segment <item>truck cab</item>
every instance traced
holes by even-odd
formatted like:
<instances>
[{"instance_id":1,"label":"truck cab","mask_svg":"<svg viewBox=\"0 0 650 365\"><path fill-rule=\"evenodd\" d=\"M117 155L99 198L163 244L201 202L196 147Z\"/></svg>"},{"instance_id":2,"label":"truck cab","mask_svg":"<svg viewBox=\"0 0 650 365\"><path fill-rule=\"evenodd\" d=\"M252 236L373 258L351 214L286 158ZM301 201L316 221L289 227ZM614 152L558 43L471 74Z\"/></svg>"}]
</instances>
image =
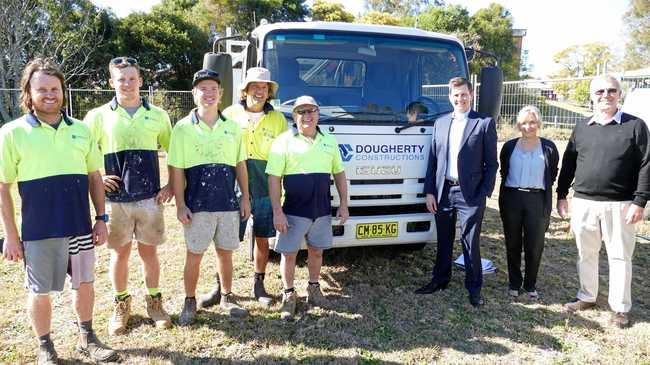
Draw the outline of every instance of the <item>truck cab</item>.
<instances>
[{"instance_id":1,"label":"truck cab","mask_svg":"<svg viewBox=\"0 0 650 365\"><path fill-rule=\"evenodd\" d=\"M448 99L447 82L454 77L469 77L466 52L460 41L454 37L413 28L331 22L267 23L252 31L240 55L230 54L236 65L241 58L242 76L248 68L258 66L270 69L273 80L281 85L272 106L286 115L289 124L293 124L291 112L293 101L302 94L314 97L320 106L319 127L336 137L348 180L350 218L343 226L333 219L334 247L409 244L419 247L436 240L434 219L425 206L423 186L431 143L432 127L437 117L453 111ZM333 182L331 186L333 217L340 201ZM238 86L239 80L233 80L232 85L224 84L224 88ZM225 72L233 74L226 64ZM226 100L228 106L234 100Z\"/></svg>"}]
</instances>

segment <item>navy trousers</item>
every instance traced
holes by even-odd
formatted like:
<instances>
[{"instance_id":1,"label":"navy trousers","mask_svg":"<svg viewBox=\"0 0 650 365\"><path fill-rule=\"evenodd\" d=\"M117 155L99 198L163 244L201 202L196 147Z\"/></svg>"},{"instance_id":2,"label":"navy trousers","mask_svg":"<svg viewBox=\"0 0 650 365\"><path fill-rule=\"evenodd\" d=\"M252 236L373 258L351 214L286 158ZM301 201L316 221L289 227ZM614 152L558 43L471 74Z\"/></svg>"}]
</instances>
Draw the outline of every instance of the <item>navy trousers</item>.
<instances>
[{"instance_id":1,"label":"navy trousers","mask_svg":"<svg viewBox=\"0 0 650 365\"><path fill-rule=\"evenodd\" d=\"M470 294L480 294L482 283L482 272L479 242L482 222L485 209L485 199L478 205L467 205L459 186L450 186L446 182L445 184L435 217L437 232L437 253L432 275L432 282L441 284L449 282L451 278L453 255L453 247L455 239L457 218L460 222L460 242L462 246L466 271L465 286Z\"/></svg>"}]
</instances>

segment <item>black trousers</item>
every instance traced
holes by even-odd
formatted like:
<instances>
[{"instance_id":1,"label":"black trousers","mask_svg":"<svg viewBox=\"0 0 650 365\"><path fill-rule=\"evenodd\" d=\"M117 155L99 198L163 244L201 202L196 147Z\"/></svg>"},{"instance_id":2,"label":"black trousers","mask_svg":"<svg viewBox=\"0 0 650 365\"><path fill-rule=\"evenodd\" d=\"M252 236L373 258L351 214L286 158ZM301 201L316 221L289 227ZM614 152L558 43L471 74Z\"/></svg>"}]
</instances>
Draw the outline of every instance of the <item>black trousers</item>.
<instances>
[{"instance_id":1,"label":"black trousers","mask_svg":"<svg viewBox=\"0 0 650 365\"><path fill-rule=\"evenodd\" d=\"M503 225L507 255L509 286L510 290L519 290L523 285L523 289L528 292L535 291L538 272L544 246L544 237L548 218L544 213L544 191L528 192L506 187L499 198L500 213ZM525 274L522 279L521 264L521 257L522 247L524 252Z\"/></svg>"}]
</instances>

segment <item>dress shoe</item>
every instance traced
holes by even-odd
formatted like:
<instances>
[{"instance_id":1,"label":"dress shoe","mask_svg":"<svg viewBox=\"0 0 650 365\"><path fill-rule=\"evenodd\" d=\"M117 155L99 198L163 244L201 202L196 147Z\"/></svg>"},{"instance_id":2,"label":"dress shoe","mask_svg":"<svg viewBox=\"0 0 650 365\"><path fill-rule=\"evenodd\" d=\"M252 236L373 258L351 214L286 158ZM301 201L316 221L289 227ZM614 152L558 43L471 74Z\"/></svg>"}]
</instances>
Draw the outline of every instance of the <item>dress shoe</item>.
<instances>
[{"instance_id":1,"label":"dress shoe","mask_svg":"<svg viewBox=\"0 0 650 365\"><path fill-rule=\"evenodd\" d=\"M592 308L596 306L596 302L588 302L577 299L574 300L574 301L564 304L564 308L566 312L572 313Z\"/></svg>"},{"instance_id":2,"label":"dress shoe","mask_svg":"<svg viewBox=\"0 0 650 365\"><path fill-rule=\"evenodd\" d=\"M480 294L469 294L469 301L472 306L476 308L478 308L483 305L484 305L484 301L481 297Z\"/></svg>"},{"instance_id":3,"label":"dress shoe","mask_svg":"<svg viewBox=\"0 0 650 365\"><path fill-rule=\"evenodd\" d=\"M442 283L436 283L432 281L427 284L416 290L415 289L415 294L431 294L437 291L446 289L448 286L448 282Z\"/></svg>"},{"instance_id":4,"label":"dress shoe","mask_svg":"<svg viewBox=\"0 0 650 365\"><path fill-rule=\"evenodd\" d=\"M610 319L610 324L622 329L630 326L630 322L628 313L622 312L613 312Z\"/></svg>"}]
</instances>

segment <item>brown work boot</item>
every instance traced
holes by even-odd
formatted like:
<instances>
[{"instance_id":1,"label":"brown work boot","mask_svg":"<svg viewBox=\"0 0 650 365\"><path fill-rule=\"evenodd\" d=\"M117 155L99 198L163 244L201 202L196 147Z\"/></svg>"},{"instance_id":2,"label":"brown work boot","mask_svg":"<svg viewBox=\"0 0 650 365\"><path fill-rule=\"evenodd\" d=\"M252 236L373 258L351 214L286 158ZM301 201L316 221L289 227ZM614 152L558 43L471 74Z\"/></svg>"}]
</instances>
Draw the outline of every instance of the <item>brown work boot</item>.
<instances>
[{"instance_id":1,"label":"brown work boot","mask_svg":"<svg viewBox=\"0 0 650 365\"><path fill-rule=\"evenodd\" d=\"M316 307L316 306L321 307L323 306L328 302L324 296L318 283L310 283L307 287L307 298L306 300L309 305Z\"/></svg>"},{"instance_id":2,"label":"brown work boot","mask_svg":"<svg viewBox=\"0 0 650 365\"><path fill-rule=\"evenodd\" d=\"M162 302L162 298L161 293L154 296L148 295L145 296L146 304L146 310L148 315L155 323L156 327L161 328L171 328L171 321L170 317L163 307Z\"/></svg>"},{"instance_id":3,"label":"brown work boot","mask_svg":"<svg viewBox=\"0 0 650 365\"><path fill-rule=\"evenodd\" d=\"M257 301L267 307L271 305L273 300L271 296L266 292L264 285L264 281L263 276L259 276L258 274L255 274L254 285L252 290L252 294Z\"/></svg>"},{"instance_id":4,"label":"brown work boot","mask_svg":"<svg viewBox=\"0 0 650 365\"><path fill-rule=\"evenodd\" d=\"M218 304L221 302L221 294L220 285L217 280L217 286L209 293L200 297L198 302L198 306L204 309Z\"/></svg>"},{"instance_id":5,"label":"brown work boot","mask_svg":"<svg viewBox=\"0 0 650 365\"><path fill-rule=\"evenodd\" d=\"M574 300L574 301L564 304L564 308L566 312L573 313L579 311L586 310L592 308L596 306L596 302L588 302L577 299Z\"/></svg>"},{"instance_id":6,"label":"brown work boot","mask_svg":"<svg viewBox=\"0 0 650 365\"><path fill-rule=\"evenodd\" d=\"M236 318L243 318L248 315L248 311L239 305L236 301L232 292L227 294L221 294L220 308L224 311L229 315Z\"/></svg>"},{"instance_id":7,"label":"brown work boot","mask_svg":"<svg viewBox=\"0 0 650 365\"><path fill-rule=\"evenodd\" d=\"M610 324L622 329L630 326L630 322L628 313L624 312L613 312L610 319Z\"/></svg>"},{"instance_id":8,"label":"brown work boot","mask_svg":"<svg viewBox=\"0 0 650 365\"><path fill-rule=\"evenodd\" d=\"M126 298L122 299L115 298L114 303L114 309L113 314L109 322L109 335L121 335L127 332L127 327L130 316L131 304L131 296L127 296Z\"/></svg>"},{"instance_id":9,"label":"brown work boot","mask_svg":"<svg viewBox=\"0 0 650 365\"><path fill-rule=\"evenodd\" d=\"M76 350L80 353L88 357L95 362L109 362L118 360L118 355L116 351L108 347L99 341L93 331L86 333L81 333L79 341Z\"/></svg>"},{"instance_id":10,"label":"brown work boot","mask_svg":"<svg viewBox=\"0 0 650 365\"><path fill-rule=\"evenodd\" d=\"M197 311L197 305L195 297L190 298L186 297L184 302L184 306L180 315L179 316L178 321L179 325L183 326L187 326L193 323L195 319Z\"/></svg>"},{"instance_id":11,"label":"brown work boot","mask_svg":"<svg viewBox=\"0 0 650 365\"><path fill-rule=\"evenodd\" d=\"M280 310L281 312L281 319L288 321L292 320L294 316L296 311L297 299L297 295L295 291L288 293L284 292L282 296L282 305Z\"/></svg>"},{"instance_id":12,"label":"brown work boot","mask_svg":"<svg viewBox=\"0 0 650 365\"><path fill-rule=\"evenodd\" d=\"M49 344L39 346L37 361L37 365L54 365L58 364L58 355L55 349L52 342L47 343Z\"/></svg>"}]
</instances>

